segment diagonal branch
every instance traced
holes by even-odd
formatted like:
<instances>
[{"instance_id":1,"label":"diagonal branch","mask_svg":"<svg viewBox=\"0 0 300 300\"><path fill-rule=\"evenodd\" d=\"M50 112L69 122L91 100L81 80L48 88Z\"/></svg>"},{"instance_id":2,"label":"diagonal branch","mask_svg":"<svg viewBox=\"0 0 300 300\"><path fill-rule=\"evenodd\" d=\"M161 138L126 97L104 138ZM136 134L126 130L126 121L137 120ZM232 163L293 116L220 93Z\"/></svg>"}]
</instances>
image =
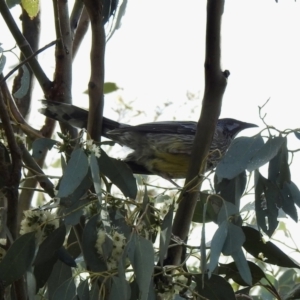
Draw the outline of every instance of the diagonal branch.
<instances>
[{"instance_id":1,"label":"diagonal branch","mask_svg":"<svg viewBox=\"0 0 300 300\"><path fill-rule=\"evenodd\" d=\"M221 57L221 39L220 35L221 29L221 19L224 8L224 0L207 0L207 7L206 42L205 71L205 88L200 118L198 122L197 129L191 156L189 168L185 184L189 184L189 191L183 191L180 198L182 199L179 205L174 221L172 230L174 235L179 237L182 240L186 240L188 235L199 192L199 186L201 189L201 176L198 174L204 174L206 165L205 160L211 144L218 119L220 114L223 95L227 84L226 75L222 72L220 63ZM167 259L168 263L176 265L180 264L183 248L182 246L170 247Z\"/></svg>"},{"instance_id":2,"label":"diagonal branch","mask_svg":"<svg viewBox=\"0 0 300 300\"><path fill-rule=\"evenodd\" d=\"M32 49L27 41L19 29L8 8L5 0L0 0L0 12L4 20L15 40L17 44L25 58L30 57L33 53ZM48 78L38 62L35 58L28 61L29 65L36 77L44 93L47 94L51 87L52 83Z\"/></svg>"}]
</instances>

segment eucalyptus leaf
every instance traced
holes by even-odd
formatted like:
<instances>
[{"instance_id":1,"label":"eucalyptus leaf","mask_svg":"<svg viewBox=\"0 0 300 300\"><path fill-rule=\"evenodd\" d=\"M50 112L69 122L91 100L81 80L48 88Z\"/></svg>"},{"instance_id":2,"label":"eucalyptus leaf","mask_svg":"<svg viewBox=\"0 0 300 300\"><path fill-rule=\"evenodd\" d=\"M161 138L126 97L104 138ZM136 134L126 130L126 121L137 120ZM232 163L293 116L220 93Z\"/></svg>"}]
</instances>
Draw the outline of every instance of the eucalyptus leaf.
<instances>
[{"instance_id":1,"label":"eucalyptus leaf","mask_svg":"<svg viewBox=\"0 0 300 300\"><path fill-rule=\"evenodd\" d=\"M173 203L170 207L168 212L164 218L161 226L160 239L159 254L160 262L161 266L163 266L163 262L165 258L169 245L171 237L172 229L172 223L173 217L174 205Z\"/></svg>"},{"instance_id":2,"label":"eucalyptus leaf","mask_svg":"<svg viewBox=\"0 0 300 300\"><path fill-rule=\"evenodd\" d=\"M264 145L263 138L259 135L251 137L241 137L234 139L228 150L222 159L218 164L216 170L216 174L219 182L224 178L228 179L232 179L245 170L250 160Z\"/></svg>"},{"instance_id":3,"label":"eucalyptus leaf","mask_svg":"<svg viewBox=\"0 0 300 300\"><path fill-rule=\"evenodd\" d=\"M226 240L228 232L228 223L227 221L223 221L220 225L218 229L216 231L212 239L211 244L211 248L210 261L208 265L208 274L209 278L211 277L212 273L215 269L217 267L218 261Z\"/></svg>"},{"instance_id":4,"label":"eucalyptus leaf","mask_svg":"<svg viewBox=\"0 0 300 300\"><path fill-rule=\"evenodd\" d=\"M35 232L31 232L25 234L21 236L13 243L0 263L0 281L6 286L10 285L10 284L19 279L23 276L31 265L34 257L35 251Z\"/></svg>"},{"instance_id":5,"label":"eucalyptus leaf","mask_svg":"<svg viewBox=\"0 0 300 300\"><path fill-rule=\"evenodd\" d=\"M242 279L250 286L252 285L252 277L248 263L243 252L241 248L240 249L230 255L233 257L233 258L236 264L238 270L240 274Z\"/></svg>"},{"instance_id":6,"label":"eucalyptus leaf","mask_svg":"<svg viewBox=\"0 0 300 300\"><path fill-rule=\"evenodd\" d=\"M27 93L29 89L30 81L30 73L26 65L22 65L22 69L23 73L21 79L21 85L19 89L13 94L15 98L23 98Z\"/></svg>"},{"instance_id":7,"label":"eucalyptus leaf","mask_svg":"<svg viewBox=\"0 0 300 300\"><path fill-rule=\"evenodd\" d=\"M101 149L101 155L98 161L99 167L102 173L110 179L112 183L116 185L122 192L125 196L130 198L135 199L137 194L137 187L136 180L134 177L132 172L126 164L122 161L111 158Z\"/></svg>"},{"instance_id":8,"label":"eucalyptus leaf","mask_svg":"<svg viewBox=\"0 0 300 300\"><path fill-rule=\"evenodd\" d=\"M48 260L54 256L54 255L63 244L65 239L66 232L66 228L64 224L63 224L52 232L41 244L37 253L34 263L34 265L40 264Z\"/></svg>"},{"instance_id":9,"label":"eucalyptus leaf","mask_svg":"<svg viewBox=\"0 0 300 300\"><path fill-rule=\"evenodd\" d=\"M284 141L286 139L281 136L277 136L279 137L269 137L268 141L264 144L264 146L260 148L250 160L247 166L247 170L250 172L255 170L267 163L273 158L276 156Z\"/></svg>"},{"instance_id":10,"label":"eucalyptus leaf","mask_svg":"<svg viewBox=\"0 0 300 300\"><path fill-rule=\"evenodd\" d=\"M97 233L97 227L99 220L99 215L95 215L88 221L83 231L82 242L82 247L84 259L89 269L94 272L102 272L107 270L107 266L105 261L101 259L100 255L98 254L96 249Z\"/></svg>"},{"instance_id":11,"label":"eucalyptus leaf","mask_svg":"<svg viewBox=\"0 0 300 300\"><path fill-rule=\"evenodd\" d=\"M126 250L130 261L133 267L140 293L140 300L148 300L149 288L151 281L153 271L154 263L154 253L153 244L148 240L136 234L133 234L129 242L126 247Z\"/></svg>"},{"instance_id":12,"label":"eucalyptus leaf","mask_svg":"<svg viewBox=\"0 0 300 300\"><path fill-rule=\"evenodd\" d=\"M48 289L49 299L69 300L74 298L76 294L76 288L71 268L60 261L58 260L55 264L53 268L53 270L48 280Z\"/></svg>"},{"instance_id":13,"label":"eucalyptus leaf","mask_svg":"<svg viewBox=\"0 0 300 300\"><path fill-rule=\"evenodd\" d=\"M32 146L32 157L36 159L37 160L41 158L47 152L45 151L51 150L53 146L57 144L57 141L47 138L41 138L33 141Z\"/></svg>"},{"instance_id":14,"label":"eucalyptus leaf","mask_svg":"<svg viewBox=\"0 0 300 300\"><path fill-rule=\"evenodd\" d=\"M59 189L57 196L58 198L66 197L72 194L75 190L81 183L87 174L89 169L88 159L82 148L78 148L72 152L71 157L68 163L60 182Z\"/></svg>"},{"instance_id":15,"label":"eucalyptus leaf","mask_svg":"<svg viewBox=\"0 0 300 300\"><path fill-rule=\"evenodd\" d=\"M211 300L236 300L236 298L233 290L231 286L227 281L227 280L220 276L214 274L208 279L206 275L204 276L204 280L202 274L194 274L196 285L195 291L200 294L203 298Z\"/></svg>"},{"instance_id":16,"label":"eucalyptus leaf","mask_svg":"<svg viewBox=\"0 0 300 300\"><path fill-rule=\"evenodd\" d=\"M234 255L235 253L240 251L245 241L245 237L241 227L235 225L228 221L228 225L227 230L228 230L225 242L222 249L222 253L225 255Z\"/></svg>"}]
</instances>

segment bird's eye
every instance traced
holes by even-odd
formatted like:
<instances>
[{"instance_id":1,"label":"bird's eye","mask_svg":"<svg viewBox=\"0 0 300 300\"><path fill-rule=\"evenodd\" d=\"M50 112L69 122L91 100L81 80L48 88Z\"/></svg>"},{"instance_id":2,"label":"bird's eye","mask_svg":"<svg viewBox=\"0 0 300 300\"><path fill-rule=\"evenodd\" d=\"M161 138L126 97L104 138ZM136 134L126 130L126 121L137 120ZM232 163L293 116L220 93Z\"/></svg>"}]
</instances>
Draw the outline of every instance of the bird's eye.
<instances>
[{"instance_id":1,"label":"bird's eye","mask_svg":"<svg viewBox=\"0 0 300 300\"><path fill-rule=\"evenodd\" d=\"M229 131L232 131L239 127L239 124L237 123L230 123L232 124L227 124L226 126Z\"/></svg>"}]
</instances>

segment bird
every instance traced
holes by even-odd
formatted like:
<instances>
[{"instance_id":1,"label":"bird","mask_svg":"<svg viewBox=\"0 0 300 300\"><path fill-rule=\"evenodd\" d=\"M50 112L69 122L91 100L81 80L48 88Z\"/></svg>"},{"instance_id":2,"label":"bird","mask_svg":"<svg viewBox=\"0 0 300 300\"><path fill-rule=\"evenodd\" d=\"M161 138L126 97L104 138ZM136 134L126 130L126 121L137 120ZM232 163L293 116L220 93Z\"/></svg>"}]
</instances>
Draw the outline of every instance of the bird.
<instances>
[{"instance_id":1,"label":"bird","mask_svg":"<svg viewBox=\"0 0 300 300\"><path fill-rule=\"evenodd\" d=\"M103 117L102 130L102 135L123 146L129 147L132 151L124 160L134 173L158 175L168 180L185 178L188 168L194 139L196 134L197 122L191 121L164 121L147 123L133 126L125 124ZM223 156L238 133L247 128L258 127L257 125L230 118L223 118L218 120L209 152L207 160L206 171L214 169ZM88 115L88 111L73 105L49 100L41 100L43 107L39 109L39 112L48 117L61 122L66 122L75 127L80 128L87 128Z\"/></svg>"}]
</instances>

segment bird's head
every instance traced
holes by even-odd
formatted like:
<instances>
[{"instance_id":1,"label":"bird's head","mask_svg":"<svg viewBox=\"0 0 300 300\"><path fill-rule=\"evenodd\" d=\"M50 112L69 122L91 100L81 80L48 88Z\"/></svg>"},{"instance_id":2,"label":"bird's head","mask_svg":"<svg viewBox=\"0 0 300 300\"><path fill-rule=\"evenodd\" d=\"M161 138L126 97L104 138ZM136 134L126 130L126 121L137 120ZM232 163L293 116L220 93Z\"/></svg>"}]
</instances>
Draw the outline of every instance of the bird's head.
<instances>
[{"instance_id":1,"label":"bird's head","mask_svg":"<svg viewBox=\"0 0 300 300\"><path fill-rule=\"evenodd\" d=\"M235 119L227 118L223 118L225 119L219 119L218 121L217 128L221 129L224 135L234 138L239 132L245 129L254 127L258 127L257 125L240 121Z\"/></svg>"}]
</instances>

